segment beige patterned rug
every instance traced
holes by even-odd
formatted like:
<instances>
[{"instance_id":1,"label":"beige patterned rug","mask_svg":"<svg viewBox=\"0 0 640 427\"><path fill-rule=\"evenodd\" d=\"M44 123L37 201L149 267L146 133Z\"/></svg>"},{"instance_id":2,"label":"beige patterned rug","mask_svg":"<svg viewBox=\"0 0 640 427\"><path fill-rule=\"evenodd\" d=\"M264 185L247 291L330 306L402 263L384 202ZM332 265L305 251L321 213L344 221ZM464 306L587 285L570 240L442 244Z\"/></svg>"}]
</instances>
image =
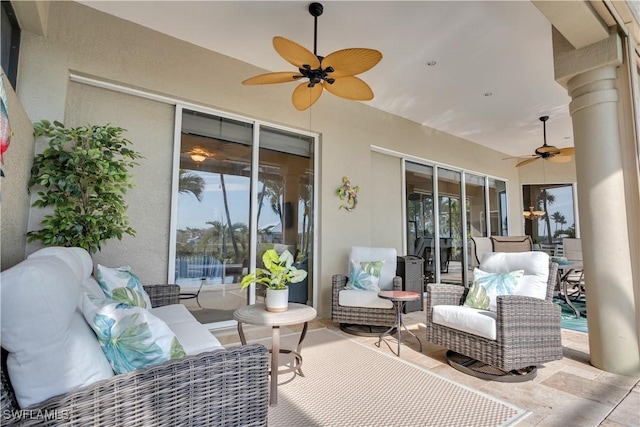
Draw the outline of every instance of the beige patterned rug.
<instances>
[{"instance_id":1,"label":"beige patterned rug","mask_svg":"<svg viewBox=\"0 0 640 427\"><path fill-rule=\"evenodd\" d=\"M347 426L352 427L369 426L400 427L429 426L476 426L480 427L513 425L527 416L527 412L510 404L438 376L418 366L381 352L373 346L354 341L328 329L310 330L303 344L302 354L303 358L302 370L306 377L295 376L291 373L279 375L278 406L270 407L268 420L271 427ZM289 335L281 338L282 348L294 348L299 335ZM258 340L266 346L270 347L270 340Z\"/></svg>"}]
</instances>

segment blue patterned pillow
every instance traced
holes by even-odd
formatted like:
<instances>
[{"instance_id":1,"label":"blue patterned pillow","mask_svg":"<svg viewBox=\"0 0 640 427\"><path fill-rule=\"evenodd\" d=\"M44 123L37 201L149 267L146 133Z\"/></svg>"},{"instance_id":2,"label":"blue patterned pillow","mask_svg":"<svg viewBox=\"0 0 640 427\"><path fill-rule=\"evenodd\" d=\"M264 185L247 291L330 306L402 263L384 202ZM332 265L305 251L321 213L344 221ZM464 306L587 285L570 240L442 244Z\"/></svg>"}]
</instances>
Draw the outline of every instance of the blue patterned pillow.
<instances>
[{"instance_id":1,"label":"blue patterned pillow","mask_svg":"<svg viewBox=\"0 0 640 427\"><path fill-rule=\"evenodd\" d=\"M524 270L518 270L506 273L489 273L476 268L474 271L474 282L465 300L464 305L471 307L485 310L496 311L496 300L498 295L510 295L514 294L517 283L524 274Z\"/></svg>"},{"instance_id":2,"label":"blue patterned pillow","mask_svg":"<svg viewBox=\"0 0 640 427\"><path fill-rule=\"evenodd\" d=\"M138 277L132 273L130 267L126 266L117 268L110 268L98 264L97 269L97 280L106 297L113 300L132 306L138 306L144 308L151 309L151 304L150 299L143 287Z\"/></svg>"},{"instance_id":3,"label":"blue patterned pillow","mask_svg":"<svg viewBox=\"0 0 640 427\"><path fill-rule=\"evenodd\" d=\"M381 272L384 264L384 260L380 261L369 261L357 262L351 259L350 264L350 269L348 281L344 289L370 290L378 292L380 291L379 284Z\"/></svg>"},{"instance_id":4,"label":"blue patterned pillow","mask_svg":"<svg viewBox=\"0 0 640 427\"><path fill-rule=\"evenodd\" d=\"M95 333L103 351L115 373L120 374L130 372L134 370L162 363L171 359L179 359L186 355L183 347L166 323L153 315L143 308L124 304L110 299L99 298L85 293L82 304L82 310L86 320Z\"/></svg>"}]
</instances>

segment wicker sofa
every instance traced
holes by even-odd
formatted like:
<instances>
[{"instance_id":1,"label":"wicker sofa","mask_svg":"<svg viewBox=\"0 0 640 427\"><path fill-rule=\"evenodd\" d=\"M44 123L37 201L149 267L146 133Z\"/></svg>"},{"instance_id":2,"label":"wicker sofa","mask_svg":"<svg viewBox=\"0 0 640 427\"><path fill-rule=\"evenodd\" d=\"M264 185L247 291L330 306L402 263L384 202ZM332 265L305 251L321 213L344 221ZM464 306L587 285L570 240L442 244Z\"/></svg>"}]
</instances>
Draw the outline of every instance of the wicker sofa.
<instances>
[{"instance_id":1,"label":"wicker sofa","mask_svg":"<svg viewBox=\"0 0 640 427\"><path fill-rule=\"evenodd\" d=\"M497 308L495 314L495 340L456 328L434 323L434 306L460 306L464 303L468 289L459 285L437 284L429 284L425 295L427 311L426 316L426 333L428 341L506 371L537 365L562 358L560 318L560 307L551 301L556 284L558 264L548 262L548 255L541 252L528 252L534 256L540 258L549 266L545 299L519 295L502 295L497 297ZM518 254L506 254L507 257L522 257ZM486 254L482 262L488 258ZM490 313L484 312L485 317ZM517 269L512 267L508 271Z\"/></svg>"},{"instance_id":2,"label":"wicker sofa","mask_svg":"<svg viewBox=\"0 0 640 427\"><path fill-rule=\"evenodd\" d=\"M181 358L96 381L23 408L19 406L11 381L7 364L8 353L3 347L2 358L0 401L0 412L3 425L134 426L171 426L190 425L241 426L267 426L268 396L268 350L260 345L247 345L224 349L206 350ZM151 285L144 287L154 308L170 309L172 304L179 304L179 285ZM3 323L9 323L4 315L7 301L3 301ZM37 262L51 262L51 256ZM9 283L10 272L3 287ZM58 357L58 361L67 357L63 355ZM50 294L46 300L53 300Z\"/></svg>"}]
</instances>

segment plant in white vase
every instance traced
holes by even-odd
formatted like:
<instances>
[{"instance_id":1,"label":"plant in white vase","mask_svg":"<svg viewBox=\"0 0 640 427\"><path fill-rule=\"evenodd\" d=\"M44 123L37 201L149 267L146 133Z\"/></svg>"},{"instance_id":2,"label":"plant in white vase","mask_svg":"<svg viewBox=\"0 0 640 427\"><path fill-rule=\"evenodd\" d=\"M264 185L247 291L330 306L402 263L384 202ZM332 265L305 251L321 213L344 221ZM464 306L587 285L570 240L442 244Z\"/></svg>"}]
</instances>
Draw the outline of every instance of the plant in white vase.
<instances>
[{"instance_id":1,"label":"plant in white vase","mask_svg":"<svg viewBox=\"0 0 640 427\"><path fill-rule=\"evenodd\" d=\"M266 286L267 292L265 303L268 311L286 311L288 304L288 283L297 283L303 281L307 276L307 272L299 269L293 266L294 260L293 255L287 250L283 251L279 256L274 249L268 249L263 255L262 260L265 268L259 268L243 277L241 284L241 289L245 289L252 284ZM281 291L280 301L273 305L271 303L277 293L272 291Z\"/></svg>"}]
</instances>

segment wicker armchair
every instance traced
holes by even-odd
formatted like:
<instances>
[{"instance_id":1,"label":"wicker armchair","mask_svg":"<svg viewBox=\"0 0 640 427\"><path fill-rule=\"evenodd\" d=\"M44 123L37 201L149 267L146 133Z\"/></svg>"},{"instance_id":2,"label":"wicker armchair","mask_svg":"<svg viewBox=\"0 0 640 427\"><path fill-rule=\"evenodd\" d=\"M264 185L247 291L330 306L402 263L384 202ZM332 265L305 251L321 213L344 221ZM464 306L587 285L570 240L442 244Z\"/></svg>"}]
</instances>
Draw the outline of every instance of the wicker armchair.
<instances>
[{"instance_id":1,"label":"wicker armchair","mask_svg":"<svg viewBox=\"0 0 640 427\"><path fill-rule=\"evenodd\" d=\"M505 295L497 297L496 328L496 339L492 340L456 329L433 323L433 307L437 305L462 305L465 300L468 289L460 285L429 284L426 295L426 330L427 340L441 346L506 371L537 365L562 358L560 319L560 307L552 301L557 275L558 264L550 262L546 299L541 299L527 296Z\"/></svg>"},{"instance_id":2,"label":"wicker armchair","mask_svg":"<svg viewBox=\"0 0 640 427\"><path fill-rule=\"evenodd\" d=\"M248 426L266 426L268 406L268 350L260 345L248 345L201 353L129 373L116 376L50 399L27 408L19 408L6 372L5 353L3 349L0 397L0 408L3 418L3 425L74 426L179 426L183 425ZM175 285L144 286L154 307L179 303L179 287Z\"/></svg>"},{"instance_id":3,"label":"wicker armchair","mask_svg":"<svg viewBox=\"0 0 640 427\"><path fill-rule=\"evenodd\" d=\"M388 308L377 308L346 305L340 305L340 292L344 290L348 280L348 276L337 274L332 277L332 321L341 323L341 327L348 325L387 326L394 325L396 318L395 310L392 305ZM380 290L402 290L402 279L396 275L397 256L395 249L385 248L371 248L355 247L351 249L350 258L357 261L372 261L384 258L385 262L380 280ZM359 292L369 292L367 291L355 291Z\"/></svg>"}]
</instances>

